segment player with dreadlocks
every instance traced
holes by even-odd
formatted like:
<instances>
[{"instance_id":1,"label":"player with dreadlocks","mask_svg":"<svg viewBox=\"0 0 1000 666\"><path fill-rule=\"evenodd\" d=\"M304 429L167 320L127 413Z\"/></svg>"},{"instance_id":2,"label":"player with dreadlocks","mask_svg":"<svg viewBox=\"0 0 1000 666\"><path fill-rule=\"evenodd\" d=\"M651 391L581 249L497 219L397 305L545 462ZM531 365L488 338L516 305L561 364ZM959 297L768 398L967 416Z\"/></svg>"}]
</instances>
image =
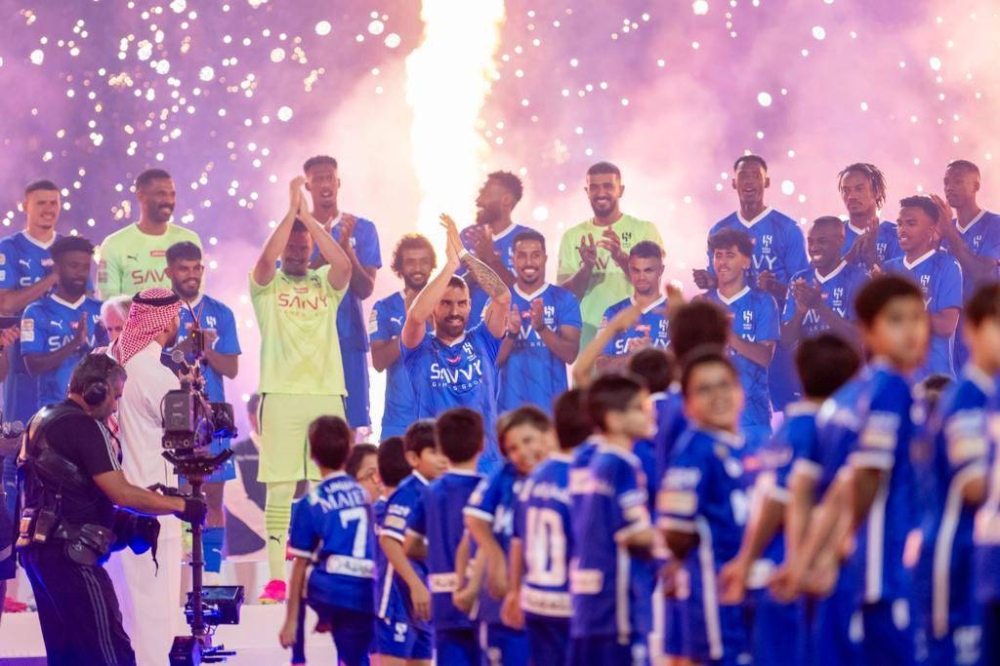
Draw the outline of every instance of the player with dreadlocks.
<instances>
[{"instance_id":1,"label":"player with dreadlocks","mask_svg":"<svg viewBox=\"0 0 1000 666\"><path fill-rule=\"evenodd\" d=\"M838 180L839 191L849 214L849 219L845 226L846 238L843 249L845 259L868 270L902 254L897 238L896 226L893 222L879 220L878 213L883 207L887 194L887 182L885 176L877 166L867 163L854 163L846 167L839 173Z\"/></svg>"}]
</instances>

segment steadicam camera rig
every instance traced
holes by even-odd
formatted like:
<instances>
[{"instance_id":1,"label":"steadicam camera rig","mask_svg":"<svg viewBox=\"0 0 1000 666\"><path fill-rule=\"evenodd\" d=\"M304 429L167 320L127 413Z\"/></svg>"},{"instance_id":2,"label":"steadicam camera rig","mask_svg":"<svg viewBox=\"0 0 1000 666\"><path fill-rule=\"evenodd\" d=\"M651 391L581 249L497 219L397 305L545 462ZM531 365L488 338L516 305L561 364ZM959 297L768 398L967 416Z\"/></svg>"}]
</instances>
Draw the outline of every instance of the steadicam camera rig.
<instances>
[{"instance_id":1,"label":"steadicam camera rig","mask_svg":"<svg viewBox=\"0 0 1000 666\"><path fill-rule=\"evenodd\" d=\"M193 362L189 364L183 351L175 348L170 359L183 369L181 388L167 393L160 404L163 423L162 455L190 485L189 497L204 499L202 488L205 477L219 469L233 454L228 448L217 454L212 454L210 446L214 439L234 438L237 433L233 417L233 407L229 403L208 401L202 371L205 344L204 333L193 316L195 322L189 333ZM224 651L224 646L214 646L211 639L218 624L238 624L244 596L243 586L204 586L203 581L204 565L203 528L201 524L191 524L192 552L191 556L192 588L185 607L187 621L191 628L191 635L175 636L169 656L170 666L196 666L202 663L219 663L236 653Z\"/></svg>"}]
</instances>

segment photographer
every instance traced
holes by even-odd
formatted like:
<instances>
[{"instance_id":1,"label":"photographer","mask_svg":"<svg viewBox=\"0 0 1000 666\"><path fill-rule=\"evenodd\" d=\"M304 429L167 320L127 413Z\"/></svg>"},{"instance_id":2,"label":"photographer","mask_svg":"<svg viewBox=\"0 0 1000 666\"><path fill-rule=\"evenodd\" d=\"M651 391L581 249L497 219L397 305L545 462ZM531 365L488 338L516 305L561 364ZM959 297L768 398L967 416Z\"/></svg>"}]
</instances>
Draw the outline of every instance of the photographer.
<instances>
[{"instance_id":1,"label":"photographer","mask_svg":"<svg viewBox=\"0 0 1000 666\"><path fill-rule=\"evenodd\" d=\"M123 367L105 355L88 355L72 370L67 401L44 408L30 421L19 459L19 494L23 516L18 542L19 554L34 592L49 664L136 664L135 655L121 623L121 615L111 580L101 565L114 541L115 505L150 515L173 514L188 522L202 522L206 510L203 501L164 496L128 483L122 471L120 446L102 423L117 405L127 376Z\"/></svg>"}]
</instances>

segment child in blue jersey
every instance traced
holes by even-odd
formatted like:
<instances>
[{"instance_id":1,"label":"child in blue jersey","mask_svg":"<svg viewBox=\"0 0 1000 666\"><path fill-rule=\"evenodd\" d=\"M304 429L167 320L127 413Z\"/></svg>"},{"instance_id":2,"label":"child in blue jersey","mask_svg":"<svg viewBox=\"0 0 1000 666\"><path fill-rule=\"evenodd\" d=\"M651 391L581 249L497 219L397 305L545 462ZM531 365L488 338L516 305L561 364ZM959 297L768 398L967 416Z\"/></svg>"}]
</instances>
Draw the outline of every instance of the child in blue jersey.
<instances>
[{"instance_id":1,"label":"child in blue jersey","mask_svg":"<svg viewBox=\"0 0 1000 666\"><path fill-rule=\"evenodd\" d=\"M434 642L437 663L461 666L477 666L480 660L480 650L474 622L467 613L456 606L453 596L459 593L465 598L478 596L478 580L456 575L457 552L463 543L465 528L461 508L465 506L482 478L476 471L478 459L483 449L485 435L481 415L469 408L455 408L443 412L436 421L435 432L440 450L450 463L450 469L421 491L407 518L407 534L404 547L410 558L423 560L426 564Z\"/></svg>"},{"instance_id":2,"label":"child in blue jersey","mask_svg":"<svg viewBox=\"0 0 1000 666\"><path fill-rule=\"evenodd\" d=\"M508 334L501 344L497 361L500 370L498 408L501 412L515 409L525 404L532 404L549 413L554 398L568 388L566 365L576 360L579 349L582 323L579 304L572 292L545 281L546 253L545 239L541 234L530 230L517 233L513 241L513 269L517 280L512 289L512 310L508 323Z\"/></svg>"},{"instance_id":3,"label":"child in blue jersey","mask_svg":"<svg viewBox=\"0 0 1000 666\"><path fill-rule=\"evenodd\" d=\"M374 619L375 539L372 509L362 487L343 470L351 447L351 431L344 420L333 416L323 416L311 423L308 432L310 455L324 477L322 482L293 504L289 548L295 558L289 582L285 622L279 636L283 648L295 643L299 620L298 613L306 583L308 603L317 614L321 624L330 626L340 663L350 666L369 664L368 652L374 637ZM306 582L307 568L312 570Z\"/></svg>"},{"instance_id":4,"label":"child in blue jersey","mask_svg":"<svg viewBox=\"0 0 1000 666\"><path fill-rule=\"evenodd\" d=\"M436 258L433 247L425 236L418 234L406 234L398 242L393 252L391 267L393 273L403 281L404 289L375 303L370 314L368 331L370 340L372 365L379 372L386 371L385 396L381 435L385 437L402 435L417 418L417 408L414 390L401 357L399 339L408 306L416 295L427 283L436 266ZM429 323L427 329L432 330Z\"/></svg>"},{"instance_id":5,"label":"child in blue jersey","mask_svg":"<svg viewBox=\"0 0 1000 666\"><path fill-rule=\"evenodd\" d=\"M982 629L982 664L1000 663L1000 446L994 433L988 451L988 480L987 497L976 517L974 536L974 572L976 588L975 600L981 607ZM988 405L992 421L1000 410L1000 385L997 385Z\"/></svg>"},{"instance_id":6,"label":"child in blue jersey","mask_svg":"<svg viewBox=\"0 0 1000 666\"><path fill-rule=\"evenodd\" d=\"M739 417L743 404L743 394L737 370L722 352L711 349L688 356L685 363L681 383L689 426L676 448L658 494L657 505L657 524L674 556L682 561L688 589L679 594L684 635L683 656L697 663L743 664L749 655L742 604L722 605L719 600L717 577L720 567L736 555L747 517L748 501L740 480L744 470L738 456L744 443L739 431Z\"/></svg>"},{"instance_id":7,"label":"child in blue jersey","mask_svg":"<svg viewBox=\"0 0 1000 666\"><path fill-rule=\"evenodd\" d=\"M785 521L791 499L802 491L791 483L793 470L800 462L815 460L817 446L816 415L822 403L849 380L857 371L861 362L857 351L846 341L832 333L823 333L816 337L803 340L796 353L796 365L804 392L804 399L787 407L785 420L764 452L765 474L759 478L755 492L763 493L763 500L751 504L754 509L737 556L722 568L718 579L723 603L737 603L743 599L745 589L756 590L751 631L751 650L755 663L792 666L806 662L807 634L803 603L799 600L784 602L765 590L775 569L783 563L787 549L795 549L801 540L802 521Z\"/></svg>"},{"instance_id":8,"label":"child in blue jersey","mask_svg":"<svg viewBox=\"0 0 1000 666\"><path fill-rule=\"evenodd\" d=\"M57 403L65 399L66 391L73 368L90 349L108 344L107 334L100 322L100 302L86 295L94 248L88 240L78 235L58 238L50 247L58 280L52 293L27 307L21 319L21 350L28 373L37 378L40 403L44 405Z\"/></svg>"},{"instance_id":9,"label":"child in blue jersey","mask_svg":"<svg viewBox=\"0 0 1000 666\"><path fill-rule=\"evenodd\" d=\"M843 569L825 582L828 590L835 577L838 590L854 591L854 608L860 610L855 635L861 637L861 656L870 664L910 664L915 662L914 624L911 611L913 592L912 572L903 566L903 550L909 533L917 524L916 484L910 449L915 429L911 414L914 404L911 387L912 375L924 364L930 336L930 322L919 286L900 276L879 276L863 288L855 303L865 345L872 358L870 365L826 402L817 418L820 462L816 467L823 501L814 513L801 547L791 554L791 560L776 583L784 599L800 590L807 570L830 554L847 555ZM840 634L822 631L825 624L842 622L852 611L841 609L837 616L817 614L817 633L833 642L816 644L817 655L844 649L850 638L850 628L843 628Z\"/></svg>"},{"instance_id":10,"label":"child in blue jersey","mask_svg":"<svg viewBox=\"0 0 1000 666\"><path fill-rule=\"evenodd\" d=\"M748 446L754 451L768 439L771 433L771 401L769 389L768 372L780 334L778 310L774 298L767 293L753 288L746 282L746 274L751 265L753 246L751 239L745 232L734 229L727 229L709 237L708 242L717 278L717 288L707 293L705 297L726 307L731 312L732 332L728 341L728 352L739 372L747 402L741 419L741 428L746 435Z\"/></svg>"},{"instance_id":11,"label":"child in blue jersey","mask_svg":"<svg viewBox=\"0 0 1000 666\"><path fill-rule=\"evenodd\" d=\"M433 655L433 640L430 619L430 594L427 588L427 568L424 561L407 558L404 548L407 522L426 487L447 470L447 461L438 451L433 421L423 420L412 424L404 434L402 457L412 471L391 491L387 488L388 499L385 504L384 519L380 521L379 541L385 566L385 575L380 578L377 594L377 610L376 641L382 664L393 666L428 664Z\"/></svg>"},{"instance_id":12,"label":"child in blue jersey","mask_svg":"<svg viewBox=\"0 0 1000 666\"><path fill-rule=\"evenodd\" d=\"M954 378L953 346L962 304L962 270L952 255L939 249L938 227L948 223L934 199L923 195L909 197L900 201L901 208L897 224L900 245L905 255L887 262L883 267L884 272L908 276L920 286L927 311L931 321L931 343L926 363L917 376L918 380L932 374L943 374Z\"/></svg>"},{"instance_id":13,"label":"child in blue jersey","mask_svg":"<svg viewBox=\"0 0 1000 666\"><path fill-rule=\"evenodd\" d=\"M977 664L983 630L980 608L976 601L976 586L973 533L977 510L987 497L987 461L990 447L989 410L996 393L996 378L1000 367L1000 285L994 283L979 288L966 304L963 333L970 352L969 362L960 372L957 383L945 392L931 421L932 447L921 459L923 500L928 510L922 525L922 551L915 575L922 630L926 638L929 664Z\"/></svg>"},{"instance_id":14,"label":"child in blue jersey","mask_svg":"<svg viewBox=\"0 0 1000 666\"><path fill-rule=\"evenodd\" d=\"M887 184L884 174L876 165L868 163L852 163L838 173L838 188L849 217L847 221L842 223L845 233L845 241L842 247L842 258L866 273L901 255L895 223L879 220L879 212L885 204L887 195Z\"/></svg>"},{"instance_id":15,"label":"child in blue jersey","mask_svg":"<svg viewBox=\"0 0 1000 666\"><path fill-rule=\"evenodd\" d=\"M621 311L632 306L638 307L640 311L637 321L628 328L617 332L606 344L602 354L597 360L597 368L599 372L620 371L626 367L630 357L642 349L652 347L663 350L668 348L670 343L667 310L667 300L660 288L664 268L662 247L651 241L641 241L631 248L628 260L628 277L633 290L632 296L612 305L605 311L600 328L604 328Z\"/></svg>"},{"instance_id":16,"label":"child in blue jersey","mask_svg":"<svg viewBox=\"0 0 1000 666\"><path fill-rule=\"evenodd\" d=\"M586 415L585 394L581 389L572 389L557 397L553 407L555 429L559 448L533 470L523 485L515 503L514 528L509 554L509 588L501 613L501 620L508 626L516 629L525 628L528 638L529 664L565 664L568 657L572 608L569 589L569 575L573 546L570 518L571 507L569 476L572 452L592 434L592 427Z\"/></svg>"},{"instance_id":17,"label":"child in blue jersey","mask_svg":"<svg viewBox=\"0 0 1000 666\"><path fill-rule=\"evenodd\" d=\"M505 625L501 620L501 604L509 590L508 557L514 526L514 504L526 477L551 448L551 424L547 416L537 407L526 405L501 416L498 425L498 438L506 463L498 470L482 481L470 498L464 509L465 524L477 548L477 558L485 558L484 566L486 585L480 597L478 620L483 628L480 633L480 647L488 663L506 666L521 666L528 659L528 641L526 632Z\"/></svg>"},{"instance_id":18,"label":"child in blue jersey","mask_svg":"<svg viewBox=\"0 0 1000 666\"><path fill-rule=\"evenodd\" d=\"M570 664L577 666L612 664L648 664L646 639L651 623L649 600L635 600L632 585L638 567L643 568L648 565L656 539L647 508L647 491L640 461L632 452L635 440L650 437L654 428L652 408L648 392L638 378L617 374L607 374L598 377L587 390L587 410L597 430L585 449L577 448L576 464L584 462L586 467L571 468L573 490L571 521L574 549L570 570L570 589L572 602Z\"/></svg>"}]
</instances>

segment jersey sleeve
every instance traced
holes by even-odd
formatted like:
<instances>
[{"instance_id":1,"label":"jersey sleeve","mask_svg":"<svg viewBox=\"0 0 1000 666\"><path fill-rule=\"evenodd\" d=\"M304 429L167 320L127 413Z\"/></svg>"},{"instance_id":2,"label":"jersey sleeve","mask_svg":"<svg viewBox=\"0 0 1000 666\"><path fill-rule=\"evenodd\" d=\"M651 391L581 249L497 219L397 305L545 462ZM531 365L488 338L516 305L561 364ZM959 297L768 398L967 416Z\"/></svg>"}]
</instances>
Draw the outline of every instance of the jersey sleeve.
<instances>
[{"instance_id":1,"label":"jersey sleeve","mask_svg":"<svg viewBox=\"0 0 1000 666\"><path fill-rule=\"evenodd\" d=\"M968 470L985 473L987 456L989 451L988 416L983 408L961 410L947 417L943 425L947 459L951 473L956 476Z\"/></svg>"},{"instance_id":2,"label":"jersey sleeve","mask_svg":"<svg viewBox=\"0 0 1000 666\"><path fill-rule=\"evenodd\" d=\"M572 327L578 329L582 329L582 317L580 305L575 296L567 290L561 290L560 297L558 302L557 325L561 327L566 326Z\"/></svg>"},{"instance_id":3,"label":"jersey sleeve","mask_svg":"<svg viewBox=\"0 0 1000 666\"><path fill-rule=\"evenodd\" d=\"M319 544L321 533L319 526L314 524L314 519L308 499L310 495L306 495L293 503L290 527L289 552L296 557L312 558Z\"/></svg>"},{"instance_id":4,"label":"jersey sleeve","mask_svg":"<svg viewBox=\"0 0 1000 666\"><path fill-rule=\"evenodd\" d=\"M1000 218L994 218L990 220L991 224L984 235L978 256L988 257L996 260L1000 260ZM993 276L996 277L996 269Z\"/></svg>"},{"instance_id":5,"label":"jersey sleeve","mask_svg":"<svg viewBox=\"0 0 1000 666\"><path fill-rule=\"evenodd\" d=\"M578 249L574 242L575 234L565 233L562 237L560 243L558 259L557 276L557 282L562 283L575 275L579 270L581 266L581 262Z\"/></svg>"},{"instance_id":6,"label":"jersey sleeve","mask_svg":"<svg viewBox=\"0 0 1000 666\"><path fill-rule=\"evenodd\" d=\"M81 468L87 476L93 477L120 469L120 464L117 457L110 432L98 421L82 415L78 418L68 418L53 424L50 436L52 441L71 442L72 450L67 456Z\"/></svg>"},{"instance_id":7,"label":"jersey sleeve","mask_svg":"<svg viewBox=\"0 0 1000 666\"><path fill-rule=\"evenodd\" d=\"M369 317L369 326L368 333L371 341L387 341L399 336L401 332L392 320L391 315L391 309L388 304L386 298L375 303Z\"/></svg>"},{"instance_id":8,"label":"jersey sleeve","mask_svg":"<svg viewBox=\"0 0 1000 666\"><path fill-rule=\"evenodd\" d=\"M776 341L780 339L780 328L777 304L772 296L766 293L760 292L756 335L757 342Z\"/></svg>"},{"instance_id":9,"label":"jersey sleeve","mask_svg":"<svg viewBox=\"0 0 1000 666\"><path fill-rule=\"evenodd\" d=\"M385 515L381 529L381 534L394 539L402 543L405 539L409 519L413 513L415 496L411 494L406 496L395 492L390 498L385 509Z\"/></svg>"},{"instance_id":10,"label":"jersey sleeve","mask_svg":"<svg viewBox=\"0 0 1000 666\"><path fill-rule=\"evenodd\" d=\"M359 263L363 266L368 266L380 268L382 264L379 239L376 226L368 220L359 219L355 231L355 235L357 239L355 250Z\"/></svg>"},{"instance_id":11,"label":"jersey sleeve","mask_svg":"<svg viewBox=\"0 0 1000 666\"><path fill-rule=\"evenodd\" d=\"M698 460L686 450L681 450L675 457L664 476L657 498L657 524L659 529L691 533L696 533L696 518L700 512L704 473Z\"/></svg>"},{"instance_id":12,"label":"jersey sleeve","mask_svg":"<svg viewBox=\"0 0 1000 666\"><path fill-rule=\"evenodd\" d=\"M803 233L800 227L792 219L786 235L785 250L783 259L789 279L796 274L809 268L809 263L805 247L805 241Z\"/></svg>"},{"instance_id":13,"label":"jersey sleeve","mask_svg":"<svg viewBox=\"0 0 1000 666\"><path fill-rule=\"evenodd\" d=\"M46 343L48 335L47 325L41 306L36 302L28 306L22 315L20 326L20 336L21 352L24 356L47 352Z\"/></svg>"},{"instance_id":14,"label":"jersey sleeve","mask_svg":"<svg viewBox=\"0 0 1000 666\"><path fill-rule=\"evenodd\" d=\"M234 314L228 307L223 306L220 310L216 328L217 338L214 344L214 351L218 353L238 355L241 354Z\"/></svg>"},{"instance_id":15,"label":"jersey sleeve","mask_svg":"<svg viewBox=\"0 0 1000 666\"><path fill-rule=\"evenodd\" d=\"M17 271L17 253L14 244L5 239L0 242L0 290L12 290L18 288Z\"/></svg>"},{"instance_id":16,"label":"jersey sleeve","mask_svg":"<svg viewBox=\"0 0 1000 666\"><path fill-rule=\"evenodd\" d=\"M427 489L424 489L416 496L406 520L406 531L424 539L427 533L426 516L426 501Z\"/></svg>"},{"instance_id":17,"label":"jersey sleeve","mask_svg":"<svg viewBox=\"0 0 1000 666\"><path fill-rule=\"evenodd\" d=\"M872 397L869 413L863 419L862 425L848 458L849 463L856 468L881 470L888 471L893 467L898 447L908 446L909 442L901 442L899 434L904 416L908 418L911 402L909 389L902 380L882 382L877 386Z\"/></svg>"},{"instance_id":18,"label":"jersey sleeve","mask_svg":"<svg viewBox=\"0 0 1000 666\"><path fill-rule=\"evenodd\" d=\"M790 279L783 306L780 322L781 326L787 324L794 319L796 312L796 302L792 287L792 283L797 275L793 275L792 279Z\"/></svg>"},{"instance_id":19,"label":"jersey sleeve","mask_svg":"<svg viewBox=\"0 0 1000 666\"><path fill-rule=\"evenodd\" d=\"M648 222L644 234L644 240L653 242L663 248L664 244L661 236L656 225L651 222Z\"/></svg>"},{"instance_id":20,"label":"jersey sleeve","mask_svg":"<svg viewBox=\"0 0 1000 666\"><path fill-rule=\"evenodd\" d=\"M638 464L634 465L622 460L616 467L614 489L616 502L625 525L617 532L616 537L625 537L632 533L649 527L651 522L648 510L648 493L639 480L640 468Z\"/></svg>"},{"instance_id":21,"label":"jersey sleeve","mask_svg":"<svg viewBox=\"0 0 1000 666\"><path fill-rule=\"evenodd\" d=\"M478 518L492 526L501 500L501 488L503 480L503 467L501 471L481 481L469 498L467 504L463 510L463 515Z\"/></svg>"},{"instance_id":22,"label":"jersey sleeve","mask_svg":"<svg viewBox=\"0 0 1000 666\"><path fill-rule=\"evenodd\" d=\"M494 363L498 355L500 346L506 334L506 327L503 335L499 339L492 333L485 322L480 322L473 330L471 335L479 340L484 350L489 356Z\"/></svg>"},{"instance_id":23,"label":"jersey sleeve","mask_svg":"<svg viewBox=\"0 0 1000 666\"><path fill-rule=\"evenodd\" d=\"M99 296L103 301L122 294L124 290L123 284L121 260L112 237L106 238L100 249L100 259L97 272L97 287Z\"/></svg>"},{"instance_id":24,"label":"jersey sleeve","mask_svg":"<svg viewBox=\"0 0 1000 666\"><path fill-rule=\"evenodd\" d=\"M963 289L963 281L961 269L957 261L948 256L948 261L942 263L941 273L938 277L938 282L932 312L941 312L946 309L954 308L961 309L963 305L962 295Z\"/></svg>"}]
</instances>

